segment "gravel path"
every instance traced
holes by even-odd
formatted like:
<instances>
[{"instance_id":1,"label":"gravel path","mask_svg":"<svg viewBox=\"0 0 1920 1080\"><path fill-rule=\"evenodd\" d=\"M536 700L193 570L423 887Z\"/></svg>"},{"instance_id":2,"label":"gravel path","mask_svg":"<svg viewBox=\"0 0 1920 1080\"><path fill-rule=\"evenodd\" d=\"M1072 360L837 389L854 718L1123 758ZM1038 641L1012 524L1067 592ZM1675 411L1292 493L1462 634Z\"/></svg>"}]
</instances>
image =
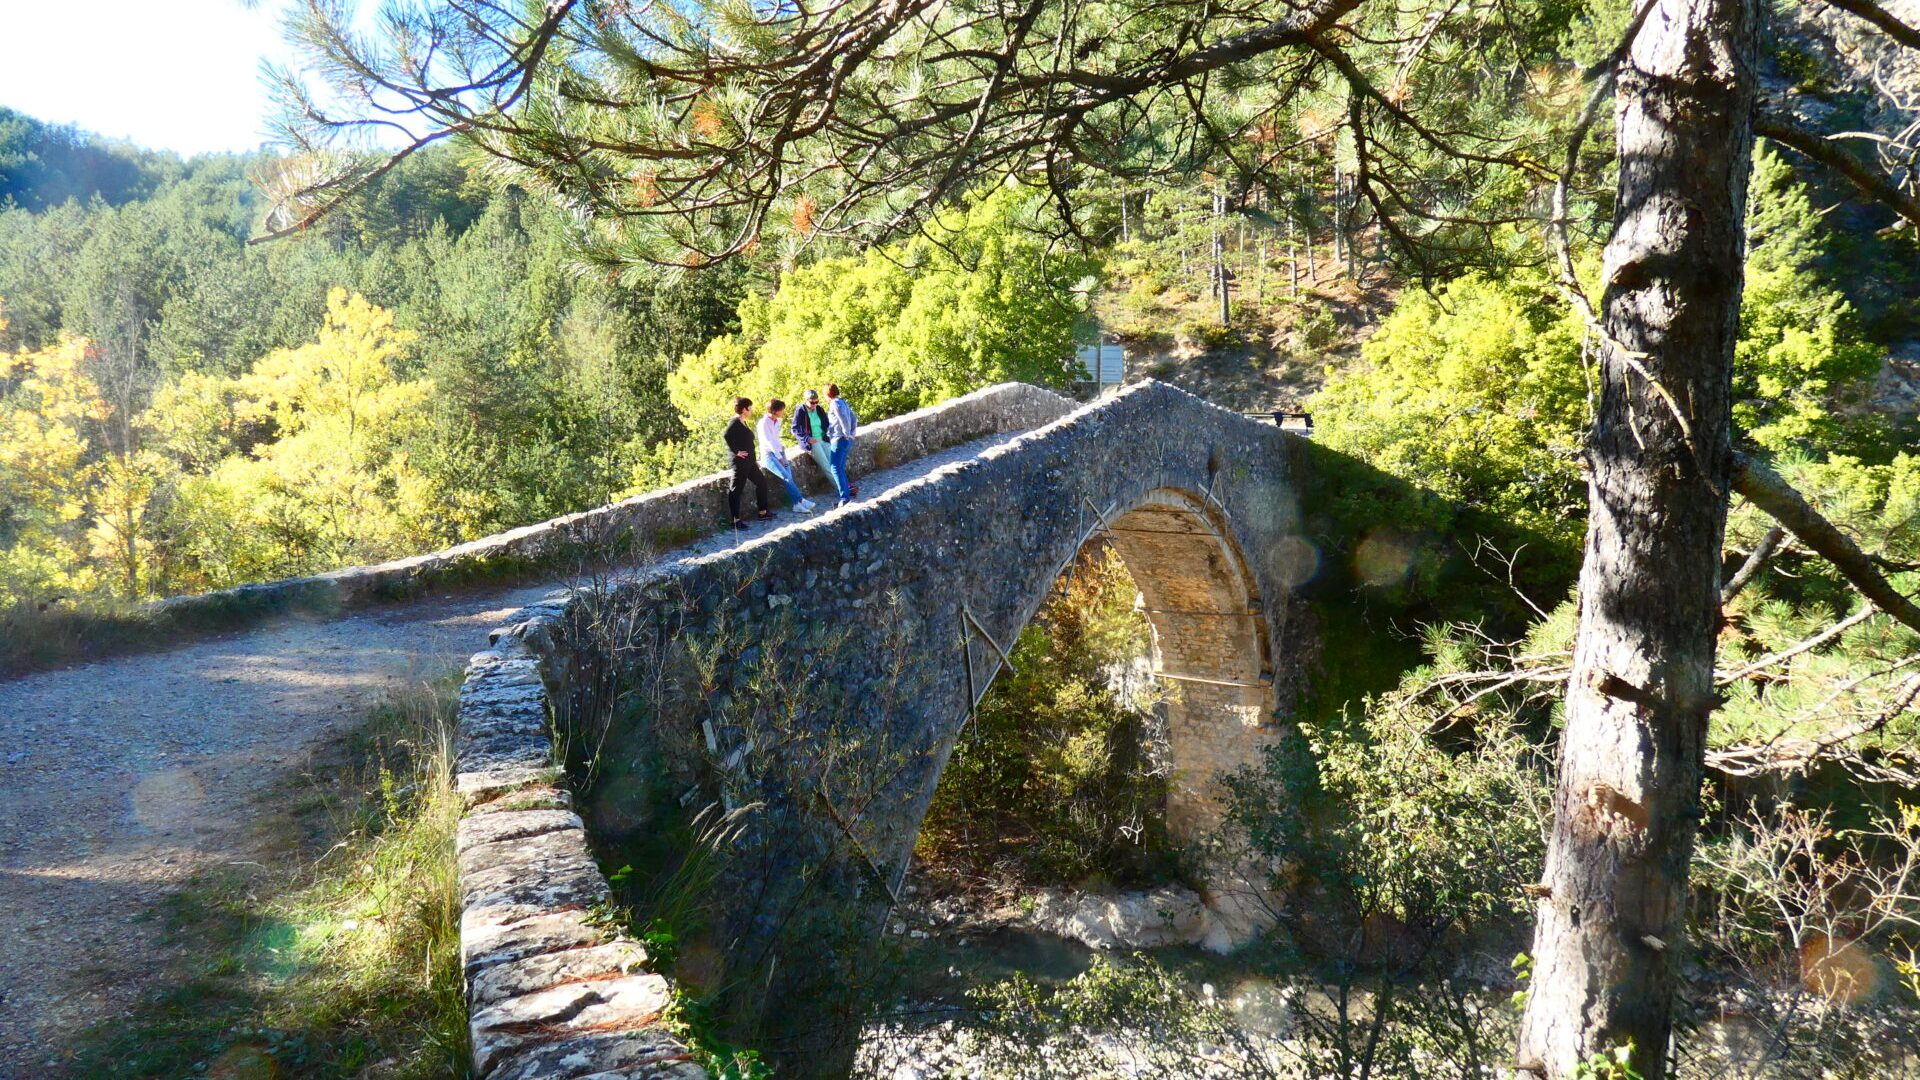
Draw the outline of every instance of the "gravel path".
<instances>
[{"instance_id":1,"label":"gravel path","mask_svg":"<svg viewBox=\"0 0 1920 1080\"><path fill-rule=\"evenodd\" d=\"M267 825L283 811L268 798L395 686L445 674L485 645L485 631L561 583L458 593L409 603L363 608L332 620L289 619L159 652L114 658L0 682L0 1079L19 1080L44 1075L67 1035L90 1023L121 1013L166 976L170 954L152 912L156 903L198 872L224 864L272 861ZM1014 436L1000 434L862 478L862 497L871 498ZM764 530L705 537L672 554L681 558L719 551Z\"/></svg>"}]
</instances>

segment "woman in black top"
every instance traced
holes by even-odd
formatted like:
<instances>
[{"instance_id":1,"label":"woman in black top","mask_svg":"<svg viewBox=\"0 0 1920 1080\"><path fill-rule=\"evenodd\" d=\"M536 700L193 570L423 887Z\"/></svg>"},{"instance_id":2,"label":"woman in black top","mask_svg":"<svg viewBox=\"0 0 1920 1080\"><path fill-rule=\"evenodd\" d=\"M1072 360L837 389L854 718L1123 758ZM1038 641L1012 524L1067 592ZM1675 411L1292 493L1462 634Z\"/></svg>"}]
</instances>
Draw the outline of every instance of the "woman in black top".
<instances>
[{"instance_id":1,"label":"woman in black top","mask_svg":"<svg viewBox=\"0 0 1920 1080\"><path fill-rule=\"evenodd\" d=\"M738 397L734 400L736 417L725 429L725 441L731 454L733 473L728 495L733 528L742 530L748 527L741 515L743 492L750 481L755 489L759 508L758 519L772 518L769 491L765 477L754 457L755 437L749 423L753 402L745 397Z\"/></svg>"}]
</instances>

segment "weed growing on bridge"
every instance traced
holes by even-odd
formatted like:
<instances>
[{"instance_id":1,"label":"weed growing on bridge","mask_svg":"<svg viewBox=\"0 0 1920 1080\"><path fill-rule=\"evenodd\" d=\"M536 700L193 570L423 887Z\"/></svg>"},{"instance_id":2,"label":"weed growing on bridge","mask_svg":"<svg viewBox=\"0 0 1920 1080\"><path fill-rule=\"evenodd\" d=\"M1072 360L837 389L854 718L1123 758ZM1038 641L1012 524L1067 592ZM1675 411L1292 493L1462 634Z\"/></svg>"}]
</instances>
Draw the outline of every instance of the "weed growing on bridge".
<instances>
[{"instance_id":1,"label":"weed growing on bridge","mask_svg":"<svg viewBox=\"0 0 1920 1080\"><path fill-rule=\"evenodd\" d=\"M275 823L307 857L246 875L211 873L165 903L168 930L186 949L185 969L173 986L139 1005L131 1016L99 1026L78 1039L64 1072L88 1080L176 1079L196 1076L302 1078L378 1076L392 1080L438 1080L466 1075L468 1048L458 937L459 903L453 839L460 811L449 771L456 678L416 686L373 711L340 760L318 766L289 816Z\"/></svg>"}]
</instances>

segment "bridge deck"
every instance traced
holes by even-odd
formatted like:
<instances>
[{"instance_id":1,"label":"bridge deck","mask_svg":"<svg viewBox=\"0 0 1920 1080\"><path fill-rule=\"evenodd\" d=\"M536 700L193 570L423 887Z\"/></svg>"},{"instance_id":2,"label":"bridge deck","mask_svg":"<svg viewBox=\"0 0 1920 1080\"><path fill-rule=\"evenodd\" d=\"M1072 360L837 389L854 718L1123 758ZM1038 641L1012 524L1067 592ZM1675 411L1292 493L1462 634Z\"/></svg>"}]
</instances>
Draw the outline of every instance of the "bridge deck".
<instances>
[{"instance_id":1,"label":"bridge deck","mask_svg":"<svg viewBox=\"0 0 1920 1080\"><path fill-rule=\"evenodd\" d=\"M222 637L0 681L0 1003L0 1079L39 1075L65 1035L123 1009L168 976L170 955L149 913L161 898L200 871L225 864L286 858L270 828L276 803L330 737L353 726L392 687L454 671L505 616L568 583L557 579L528 586L477 588L406 602L355 609L333 619L292 616ZM864 502L1018 436L1015 432L986 437L859 478ZM802 519L784 511L775 526L705 536L660 557L671 560L716 556Z\"/></svg>"}]
</instances>

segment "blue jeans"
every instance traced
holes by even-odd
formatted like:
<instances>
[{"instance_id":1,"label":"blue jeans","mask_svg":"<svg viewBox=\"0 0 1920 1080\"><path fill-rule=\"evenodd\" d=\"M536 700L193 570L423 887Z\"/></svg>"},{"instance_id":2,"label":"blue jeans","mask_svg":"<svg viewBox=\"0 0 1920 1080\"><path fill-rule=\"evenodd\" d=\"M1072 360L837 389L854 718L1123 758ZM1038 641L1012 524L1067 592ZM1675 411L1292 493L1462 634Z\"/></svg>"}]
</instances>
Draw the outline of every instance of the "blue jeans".
<instances>
[{"instance_id":1,"label":"blue jeans","mask_svg":"<svg viewBox=\"0 0 1920 1080\"><path fill-rule=\"evenodd\" d=\"M778 457L761 456L760 461L762 469L783 482L789 495L791 505L797 505L805 500L805 496L795 482L791 469L784 456Z\"/></svg>"},{"instance_id":2,"label":"blue jeans","mask_svg":"<svg viewBox=\"0 0 1920 1080\"><path fill-rule=\"evenodd\" d=\"M847 468L848 461L853 447L853 438L841 438L833 441L830 451L834 480L842 499L851 498L851 486Z\"/></svg>"}]
</instances>

